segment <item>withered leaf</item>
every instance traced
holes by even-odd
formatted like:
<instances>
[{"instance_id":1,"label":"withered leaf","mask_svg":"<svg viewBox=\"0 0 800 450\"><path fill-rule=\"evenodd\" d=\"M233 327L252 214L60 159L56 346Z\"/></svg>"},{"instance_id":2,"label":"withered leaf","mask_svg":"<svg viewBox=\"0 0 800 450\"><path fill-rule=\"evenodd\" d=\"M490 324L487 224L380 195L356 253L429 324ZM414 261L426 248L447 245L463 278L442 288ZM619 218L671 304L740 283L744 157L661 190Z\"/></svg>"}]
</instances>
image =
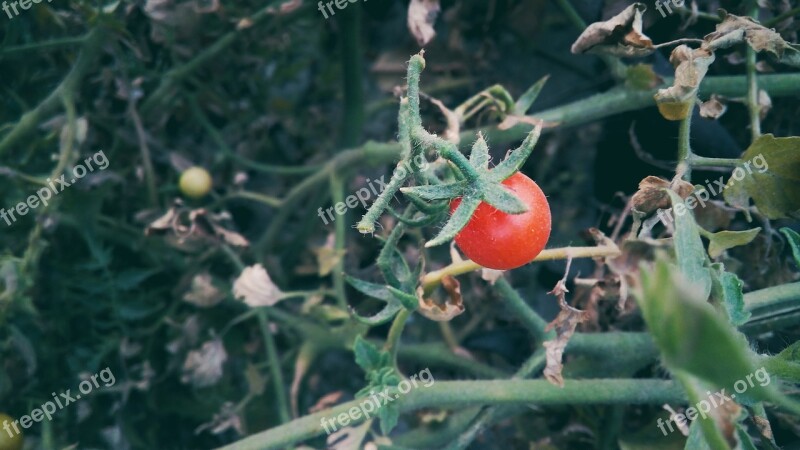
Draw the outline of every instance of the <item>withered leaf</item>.
<instances>
[{"instance_id":1,"label":"withered leaf","mask_svg":"<svg viewBox=\"0 0 800 450\"><path fill-rule=\"evenodd\" d=\"M700 115L705 118L713 119L717 119L725 113L727 109L727 105L722 101L721 97L716 95L712 95L708 101L702 103L700 107Z\"/></svg>"},{"instance_id":2,"label":"withered leaf","mask_svg":"<svg viewBox=\"0 0 800 450\"><path fill-rule=\"evenodd\" d=\"M588 26L571 47L571 52L575 54L586 53L600 53L626 57L640 57L648 55L655 51L651 39L642 33L642 15L647 7L642 3L635 3L607 21L594 23Z\"/></svg>"},{"instance_id":3,"label":"withered leaf","mask_svg":"<svg viewBox=\"0 0 800 450\"><path fill-rule=\"evenodd\" d=\"M682 120L690 114L695 104L696 94L700 84L706 73L709 66L715 59L713 52L701 47L694 50L685 45L680 45L673 50L670 57L670 61L675 68L675 77L673 86L665 89L660 89L654 97L660 112L667 120Z\"/></svg>"},{"instance_id":4,"label":"withered leaf","mask_svg":"<svg viewBox=\"0 0 800 450\"><path fill-rule=\"evenodd\" d=\"M563 365L562 362L563 353L578 324L584 321L588 318L586 311L579 310L568 305L565 299L565 295L568 291L565 285L566 277L559 281L550 293L558 298L561 310L555 319L547 325L545 331L549 331L555 329L556 333L555 339L544 342L546 358L546 366L543 372L546 379L551 383L560 387L564 387L564 382L562 374Z\"/></svg>"},{"instance_id":5,"label":"withered leaf","mask_svg":"<svg viewBox=\"0 0 800 450\"><path fill-rule=\"evenodd\" d=\"M183 296L183 300L196 306L204 308L211 307L219 303L225 296L223 292L213 284L211 275L207 272L197 274L192 278L190 288Z\"/></svg>"},{"instance_id":6,"label":"withered leaf","mask_svg":"<svg viewBox=\"0 0 800 450\"><path fill-rule=\"evenodd\" d=\"M465 309L459 283L453 276L449 275L442 278L442 286L448 294L448 298L444 304L440 304L424 297L422 285L417 290L417 295L419 303L419 312L429 319L436 321L449 321L453 318L463 313Z\"/></svg>"},{"instance_id":7,"label":"withered leaf","mask_svg":"<svg viewBox=\"0 0 800 450\"><path fill-rule=\"evenodd\" d=\"M436 33L433 26L440 11L439 0L411 0L408 10L407 23L409 30L416 39L419 46L425 46L435 37Z\"/></svg>"},{"instance_id":8,"label":"withered leaf","mask_svg":"<svg viewBox=\"0 0 800 450\"><path fill-rule=\"evenodd\" d=\"M233 287L233 293L235 298L243 298L245 303L251 307L268 306L272 306L283 298L284 294L272 281L264 267L260 264L256 264L245 268L240 275L235 281Z\"/></svg>"},{"instance_id":9,"label":"withered leaf","mask_svg":"<svg viewBox=\"0 0 800 450\"><path fill-rule=\"evenodd\" d=\"M783 63L795 66L800 66L800 49L784 40L779 33L760 24L751 18L729 14L723 11L724 20L718 24L715 31L705 36L703 47L713 51L720 49L727 48L740 43L746 43L757 52L765 51L775 56Z\"/></svg>"},{"instance_id":10,"label":"withered leaf","mask_svg":"<svg viewBox=\"0 0 800 450\"><path fill-rule=\"evenodd\" d=\"M671 207L670 198L664 189L670 189L674 191L683 198L688 197L694 189L692 185L678 177L673 178L671 182L661 178L653 176L648 176L640 182L638 191L633 195L631 200L633 209L643 213L648 214L658 209L663 209Z\"/></svg>"}]
</instances>

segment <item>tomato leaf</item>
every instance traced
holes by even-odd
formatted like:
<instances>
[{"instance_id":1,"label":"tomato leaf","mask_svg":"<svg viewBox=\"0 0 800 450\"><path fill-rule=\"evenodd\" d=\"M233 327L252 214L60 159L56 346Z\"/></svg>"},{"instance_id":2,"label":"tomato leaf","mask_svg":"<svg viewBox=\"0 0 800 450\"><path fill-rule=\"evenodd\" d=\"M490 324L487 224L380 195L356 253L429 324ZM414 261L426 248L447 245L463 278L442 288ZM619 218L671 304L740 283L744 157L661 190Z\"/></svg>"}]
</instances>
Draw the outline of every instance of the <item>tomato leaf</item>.
<instances>
[{"instance_id":1,"label":"tomato leaf","mask_svg":"<svg viewBox=\"0 0 800 450\"><path fill-rule=\"evenodd\" d=\"M675 232L673 239L677 261L680 269L687 281L698 286L703 294L703 298L707 299L711 290L711 278L707 263L707 258L700 235L699 230L692 215L688 210L681 214L675 212L674 217ZM680 196L670 190L666 190L670 196L673 206L684 203Z\"/></svg>"},{"instance_id":2,"label":"tomato leaf","mask_svg":"<svg viewBox=\"0 0 800 450\"><path fill-rule=\"evenodd\" d=\"M711 258L717 258L726 250L738 246L745 245L753 241L762 228L758 227L753 229L741 231L728 231L726 230L714 233L711 233L706 236L709 240L708 252Z\"/></svg>"},{"instance_id":3,"label":"tomato leaf","mask_svg":"<svg viewBox=\"0 0 800 450\"><path fill-rule=\"evenodd\" d=\"M745 209L750 205L748 199L752 198L759 211L768 218L773 219L792 217L800 217L800 137L775 138L772 134L765 134L756 139L740 158L746 161L752 161L756 170L748 166L736 169L727 183L727 187L723 192L725 200L733 206Z\"/></svg>"},{"instance_id":4,"label":"tomato leaf","mask_svg":"<svg viewBox=\"0 0 800 450\"><path fill-rule=\"evenodd\" d=\"M369 373L378 370L386 365L388 356L385 352L379 351L377 347L364 339L360 335L355 338L353 350L355 355L355 361L365 372Z\"/></svg>"},{"instance_id":5,"label":"tomato leaf","mask_svg":"<svg viewBox=\"0 0 800 450\"><path fill-rule=\"evenodd\" d=\"M786 237L792 250L793 257L798 268L800 268L800 234L786 227L780 229L780 232L784 234Z\"/></svg>"},{"instance_id":6,"label":"tomato leaf","mask_svg":"<svg viewBox=\"0 0 800 450\"><path fill-rule=\"evenodd\" d=\"M742 291L743 283L736 275L725 271L723 264L719 263L711 264L712 288L712 296L723 309L732 325L739 326L747 322L751 316L750 312L746 310Z\"/></svg>"},{"instance_id":7,"label":"tomato leaf","mask_svg":"<svg viewBox=\"0 0 800 450\"><path fill-rule=\"evenodd\" d=\"M517 115L525 115L527 112L538 97L545 84L549 78L549 74L543 77L530 87L517 100L514 107L513 113Z\"/></svg>"}]
</instances>

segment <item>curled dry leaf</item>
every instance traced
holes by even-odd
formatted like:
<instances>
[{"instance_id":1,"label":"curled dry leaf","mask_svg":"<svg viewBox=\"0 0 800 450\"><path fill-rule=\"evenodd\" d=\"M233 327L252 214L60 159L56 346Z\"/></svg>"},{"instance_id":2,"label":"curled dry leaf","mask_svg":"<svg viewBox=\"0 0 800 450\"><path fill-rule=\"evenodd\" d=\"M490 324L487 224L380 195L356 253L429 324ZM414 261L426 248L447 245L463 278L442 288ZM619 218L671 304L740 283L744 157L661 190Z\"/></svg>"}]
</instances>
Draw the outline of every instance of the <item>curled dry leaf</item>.
<instances>
[{"instance_id":1,"label":"curled dry leaf","mask_svg":"<svg viewBox=\"0 0 800 450\"><path fill-rule=\"evenodd\" d=\"M680 45L673 50L670 57L670 61L675 68L675 77L673 86L665 89L660 89L654 97L660 112L667 120L682 120L690 114L695 104L696 93L702 80L706 74L709 66L715 59L713 52L702 47L694 50L685 45Z\"/></svg>"},{"instance_id":2,"label":"curled dry leaf","mask_svg":"<svg viewBox=\"0 0 800 450\"><path fill-rule=\"evenodd\" d=\"M226 295L213 284L211 275L207 272L203 272L195 275L192 279L189 290L183 295L183 300L194 305L202 308L206 308L214 306L220 302Z\"/></svg>"},{"instance_id":3,"label":"curled dry leaf","mask_svg":"<svg viewBox=\"0 0 800 450\"><path fill-rule=\"evenodd\" d=\"M183 365L181 381L188 384L189 383L199 388L214 385L220 380L223 374L223 365L227 358L227 354L220 339L215 339L210 341L205 342L199 350L193 350L188 353Z\"/></svg>"},{"instance_id":4,"label":"curled dry leaf","mask_svg":"<svg viewBox=\"0 0 800 450\"><path fill-rule=\"evenodd\" d=\"M409 30L416 39L419 46L425 46L435 37L436 33L433 26L440 10L439 0L411 0L408 11L407 23Z\"/></svg>"},{"instance_id":5,"label":"curled dry leaf","mask_svg":"<svg viewBox=\"0 0 800 450\"><path fill-rule=\"evenodd\" d=\"M655 51L651 39L642 33L642 15L647 7L642 3L635 3L607 21L594 23L588 26L571 47L571 52L575 54L584 53L600 53L626 57L640 57L649 55Z\"/></svg>"},{"instance_id":6,"label":"curled dry leaf","mask_svg":"<svg viewBox=\"0 0 800 450\"><path fill-rule=\"evenodd\" d=\"M460 283L452 276L449 275L442 278L442 286L448 294L448 298L443 305L425 298L422 286L417 289L417 295L419 303L419 312L429 319L436 321L449 321L453 318L461 314L465 311L462 295L460 291Z\"/></svg>"},{"instance_id":7,"label":"curled dry leaf","mask_svg":"<svg viewBox=\"0 0 800 450\"><path fill-rule=\"evenodd\" d=\"M693 192L694 187L689 183L676 176L671 182L655 176L648 176L640 182L638 190L632 197L631 202L634 209L643 213L648 214L658 209L662 209L671 207L670 198L664 189L671 189L683 198L687 197Z\"/></svg>"},{"instance_id":8,"label":"curled dry leaf","mask_svg":"<svg viewBox=\"0 0 800 450\"><path fill-rule=\"evenodd\" d=\"M551 383L560 387L564 387L564 382L562 374L563 365L562 362L563 353L578 324L587 319L586 312L579 310L568 305L565 300L565 295L568 291L565 285L566 279L566 274L565 278L559 281L550 293L558 298L561 310L555 319L547 325L545 331L549 331L555 329L556 333L555 339L543 342L546 352L546 366L543 373L546 379Z\"/></svg>"},{"instance_id":9,"label":"curled dry leaf","mask_svg":"<svg viewBox=\"0 0 800 450\"><path fill-rule=\"evenodd\" d=\"M704 37L704 47L712 51L727 48L740 43L746 43L757 52L765 51L775 56L783 63L795 66L800 65L800 51L797 46L786 42L779 33L765 27L749 17L738 16L731 14L727 14L723 9L724 20L716 26L716 30Z\"/></svg>"},{"instance_id":10,"label":"curled dry leaf","mask_svg":"<svg viewBox=\"0 0 800 450\"><path fill-rule=\"evenodd\" d=\"M444 138L450 142L458 145L460 142L460 135L461 117L453 111L446 107L440 100L430 97L429 101L436 106L437 106L446 119L447 127L443 134Z\"/></svg>"},{"instance_id":11,"label":"curled dry leaf","mask_svg":"<svg viewBox=\"0 0 800 450\"><path fill-rule=\"evenodd\" d=\"M272 306L283 298L284 294L272 281L264 267L260 264L256 264L245 268L240 275L235 281L233 287L233 293L235 298L243 298L245 303L251 307Z\"/></svg>"},{"instance_id":12,"label":"curled dry leaf","mask_svg":"<svg viewBox=\"0 0 800 450\"><path fill-rule=\"evenodd\" d=\"M722 100L722 98L716 95L712 95L708 101L704 102L700 105L700 114L702 117L715 120L722 116L727 110L727 105Z\"/></svg>"},{"instance_id":13,"label":"curled dry leaf","mask_svg":"<svg viewBox=\"0 0 800 450\"><path fill-rule=\"evenodd\" d=\"M144 232L147 236L155 234L164 235L172 246L187 251L197 251L205 249L210 242L215 243L225 242L234 246L243 247L249 246L249 242L241 235L224 227L220 223L230 218L227 213L213 214L204 209L192 209L184 206L180 200L176 200L172 207L165 213L147 226Z\"/></svg>"}]
</instances>

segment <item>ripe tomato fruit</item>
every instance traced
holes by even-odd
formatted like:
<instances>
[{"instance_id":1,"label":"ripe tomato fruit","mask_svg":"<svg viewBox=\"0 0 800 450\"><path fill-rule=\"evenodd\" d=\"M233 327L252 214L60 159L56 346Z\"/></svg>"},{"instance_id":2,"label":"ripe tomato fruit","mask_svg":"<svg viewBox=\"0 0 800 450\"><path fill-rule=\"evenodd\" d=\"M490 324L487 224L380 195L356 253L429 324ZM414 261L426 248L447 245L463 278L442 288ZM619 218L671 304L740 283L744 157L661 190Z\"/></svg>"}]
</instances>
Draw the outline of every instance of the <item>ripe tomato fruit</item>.
<instances>
[{"instance_id":1,"label":"ripe tomato fruit","mask_svg":"<svg viewBox=\"0 0 800 450\"><path fill-rule=\"evenodd\" d=\"M188 169L181 174L179 182L179 187L182 193L189 197L198 199L204 197L211 190L212 180L208 171L204 168L195 166Z\"/></svg>"},{"instance_id":2,"label":"ripe tomato fruit","mask_svg":"<svg viewBox=\"0 0 800 450\"><path fill-rule=\"evenodd\" d=\"M16 434L11 424L15 420L6 414L0 413L0 450L21 450L23 447L23 438L22 434ZM13 436L9 436L9 432L1 428L6 424L8 424ZM19 429L19 424L17 426Z\"/></svg>"},{"instance_id":3,"label":"ripe tomato fruit","mask_svg":"<svg viewBox=\"0 0 800 450\"><path fill-rule=\"evenodd\" d=\"M529 208L527 212L520 214L507 214L483 202L479 205L469 222L455 237L455 241L460 250L470 259L486 268L501 270L507 270L519 267L532 261L545 247L551 231L551 214L548 202L543 192L534 181L519 171L501 183L516 196ZM461 198L455 198L450 205L451 214L461 202Z\"/></svg>"}]
</instances>

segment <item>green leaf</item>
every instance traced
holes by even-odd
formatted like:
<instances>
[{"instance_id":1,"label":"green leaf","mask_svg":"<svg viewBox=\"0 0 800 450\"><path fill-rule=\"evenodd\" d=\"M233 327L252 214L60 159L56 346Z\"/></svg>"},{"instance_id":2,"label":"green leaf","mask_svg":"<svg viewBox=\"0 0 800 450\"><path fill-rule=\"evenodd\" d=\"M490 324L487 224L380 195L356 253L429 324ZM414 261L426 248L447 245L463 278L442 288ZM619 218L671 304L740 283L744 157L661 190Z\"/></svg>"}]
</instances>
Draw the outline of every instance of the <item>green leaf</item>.
<instances>
[{"instance_id":1,"label":"green leaf","mask_svg":"<svg viewBox=\"0 0 800 450\"><path fill-rule=\"evenodd\" d=\"M369 373L380 369L384 364L384 359L382 356L382 352L375 346L364 339L360 335L355 338L353 348L356 362L365 372Z\"/></svg>"},{"instance_id":2,"label":"green leaf","mask_svg":"<svg viewBox=\"0 0 800 450\"><path fill-rule=\"evenodd\" d=\"M792 217L800 217L800 137L775 138L772 134L765 134L756 139L741 157L746 166L735 169L723 193L726 201L733 206L745 209L748 205L751 197L759 211L768 218L773 219Z\"/></svg>"},{"instance_id":3,"label":"green leaf","mask_svg":"<svg viewBox=\"0 0 800 450\"><path fill-rule=\"evenodd\" d=\"M628 66L626 72L626 84L636 90L649 90L654 88L661 84L662 80L655 72L652 65L648 64L637 64Z\"/></svg>"},{"instance_id":4,"label":"green leaf","mask_svg":"<svg viewBox=\"0 0 800 450\"><path fill-rule=\"evenodd\" d=\"M403 291L390 286L388 289L393 295L396 300L404 307L412 311L417 309L419 306L419 301L416 295L410 294Z\"/></svg>"},{"instance_id":5,"label":"green leaf","mask_svg":"<svg viewBox=\"0 0 800 450\"><path fill-rule=\"evenodd\" d=\"M724 266L720 263L716 263L711 266L712 284L712 294L715 299L723 308L731 324L735 326L740 326L747 322L751 316L751 312L746 310L742 291L743 283L736 275L725 271Z\"/></svg>"},{"instance_id":6,"label":"green leaf","mask_svg":"<svg viewBox=\"0 0 800 450\"><path fill-rule=\"evenodd\" d=\"M528 211L528 207L515 195L508 189L502 185L498 184L487 184L483 185L483 200L490 205L503 212L509 214L520 214Z\"/></svg>"},{"instance_id":7,"label":"green leaf","mask_svg":"<svg viewBox=\"0 0 800 450\"><path fill-rule=\"evenodd\" d=\"M545 84L549 78L549 75L546 75L526 90L518 99L515 104L513 113L516 115L525 115L527 112L538 97Z\"/></svg>"},{"instance_id":8,"label":"green leaf","mask_svg":"<svg viewBox=\"0 0 800 450\"><path fill-rule=\"evenodd\" d=\"M698 286L703 294L703 298L707 299L711 290L711 278L709 269L706 267L707 257L700 235L699 230L691 213L685 209L683 214L675 213L674 220L675 232L673 238L677 261L680 269L687 281ZM670 196L673 206L684 203L681 197L671 190L665 190Z\"/></svg>"},{"instance_id":9,"label":"green leaf","mask_svg":"<svg viewBox=\"0 0 800 450\"><path fill-rule=\"evenodd\" d=\"M786 227L780 229L780 232L784 234L786 237L792 250L793 257L798 268L800 268L800 234Z\"/></svg>"},{"instance_id":10,"label":"green leaf","mask_svg":"<svg viewBox=\"0 0 800 450\"><path fill-rule=\"evenodd\" d=\"M358 315L355 311L351 309L351 313L355 320L361 323L372 326L380 325L388 322L393 319L398 312L404 308L402 304L396 301L395 302L387 304L382 310L370 317L365 317Z\"/></svg>"},{"instance_id":11,"label":"green leaf","mask_svg":"<svg viewBox=\"0 0 800 450\"><path fill-rule=\"evenodd\" d=\"M731 327L707 301L696 284L687 283L682 273L671 274L669 264L659 259L651 273L642 272L642 287L638 298L645 321L670 370L682 370L699 378L731 391L734 383L754 372L755 355L743 335ZM751 389L755 395L759 386Z\"/></svg>"},{"instance_id":12,"label":"green leaf","mask_svg":"<svg viewBox=\"0 0 800 450\"><path fill-rule=\"evenodd\" d=\"M738 246L749 244L758 234L761 230L761 226L753 229L741 231L727 231L727 230L709 234L706 236L709 240L708 252L711 258L717 258L726 250Z\"/></svg>"},{"instance_id":13,"label":"green leaf","mask_svg":"<svg viewBox=\"0 0 800 450\"><path fill-rule=\"evenodd\" d=\"M393 301L394 297L388 289L388 286L364 281L345 274L344 277L345 281L358 291L367 296L388 303Z\"/></svg>"},{"instance_id":14,"label":"green leaf","mask_svg":"<svg viewBox=\"0 0 800 450\"><path fill-rule=\"evenodd\" d=\"M388 435L397 425L399 418L399 406L394 404L390 403L382 406L379 410L378 416L380 420L380 425L381 431L384 435Z\"/></svg>"},{"instance_id":15,"label":"green leaf","mask_svg":"<svg viewBox=\"0 0 800 450\"><path fill-rule=\"evenodd\" d=\"M400 189L405 195L428 201L444 200L448 200L459 197L463 195L468 185L467 181L461 181L447 184L428 185L409 187L404 187Z\"/></svg>"},{"instance_id":16,"label":"green leaf","mask_svg":"<svg viewBox=\"0 0 800 450\"><path fill-rule=\"evenodd\" d=\"M490 159L489 148L482 134L478 132L478 138L473 145L470 156L470 162L473 167L487 169Z\"/></svg>"},{"instance_id":17,"label":"green leaf","mask_svg":"<svg viewBox=\"0 0 800 450\"><path fill-rule=\"evenodd\" d=\"M481 202L480 198L470 197L464 197L459 205L453 213L449 220L435 238L429 241L425 245L426 248L442 244L454 238L466 225Z\"/></svg>"}]
</instances>

